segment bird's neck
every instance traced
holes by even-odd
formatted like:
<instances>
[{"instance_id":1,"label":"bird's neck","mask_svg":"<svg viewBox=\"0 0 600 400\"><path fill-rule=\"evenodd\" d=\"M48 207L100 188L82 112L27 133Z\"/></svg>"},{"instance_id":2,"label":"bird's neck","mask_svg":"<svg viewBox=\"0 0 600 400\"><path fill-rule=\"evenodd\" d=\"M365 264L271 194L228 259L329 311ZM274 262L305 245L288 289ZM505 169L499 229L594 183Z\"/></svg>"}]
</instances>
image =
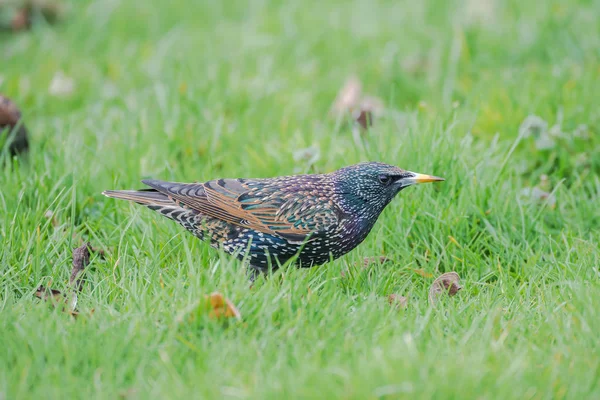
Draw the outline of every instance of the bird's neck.
<instances>
[{"instance_id":1,"label":"bird's neck","mask_svg":"<svg viewBox=\"0 0 600 400\"><path fill-rule=\"evenodd\" d=\"M339 250L341 255L350 251L364 241L372 229L377 220L378 215L373 217L359 214L355 214L353 215L347 215L342 221L339 227L342 234L346 239Z\"/></svg>"},{"instance_id":2,"label":"bird's neck","mask_svg":"<svg viewBox=\"0 0 600 400\"><path fill-rule=\"evenodd\" d=\"M364 240L370 232L378 219L380 215L390 201L382 203L374 203L370 202L366 199L351 193L346 192L337 199L337 203L344 212L344 217L341 226L342 230L352 238L347 244L344 249L345 252L350 251Z\"/></svg>"}]
</instances>

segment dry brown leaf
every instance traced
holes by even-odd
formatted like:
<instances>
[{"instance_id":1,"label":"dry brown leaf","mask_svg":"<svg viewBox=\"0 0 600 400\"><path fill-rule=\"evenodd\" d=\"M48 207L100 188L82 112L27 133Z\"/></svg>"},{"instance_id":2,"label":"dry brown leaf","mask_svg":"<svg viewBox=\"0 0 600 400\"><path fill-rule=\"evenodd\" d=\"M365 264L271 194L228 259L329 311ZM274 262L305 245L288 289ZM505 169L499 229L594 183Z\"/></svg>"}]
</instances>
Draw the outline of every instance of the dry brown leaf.
<instances>
[{"instance_id":1,"label":"dry brown leaf","mask_svg":"<svg viewBox=\"0 0 600 400\"><path fill-rule=\"evenodd\" d=\"M7 97L1 94L0 95L0 135L8 134L12 136L12 143L10 143L9 148L11 155L15 155L27 151L29 146L27 130L21 119L21 112L15 104Z\"/></svg>"},{"instance_id":2,"label":"dry brown leaf","mask_svg":"<svg viewBox=\"0 0 600 400\"><path fill-rule=\"evenodd\" d=\"M371 126L372 126L373 120L373 115L371 111L362 109L358 111L358 115L355 119L362 129L364 130Z\"/></svg>"},{"instance_id":3,"label":"dry brown leaf","mask_svg":"<svg viewBox=\"0 0 600 400\"><path fill-rule=\"evenodd\" d=\"M63 295L59 290L49 288L44 286L45 285L40 285L35 292L35 296L45 301L50 301L54 304L59 303L66 301Z\"/></svg>"},{"instance_id":4,"label":"dry brown leaf","mask_svg":"<svg viewBox=\"0 0 600 400\"><path fill-rule=\"evenodd\" d=\"M432 278L433 276L434 275L428 272L423 269L413 269L412 271L418 275L423 277L426 278Z\"/></svg>"},{"instance_id":5,"label":"dry brown leaf","mask_svg":"<svg viewBox=\"0 0 600 400\"><path fill-rule=\"evenodd\" d=\"M460 279L459 275L454 271L452 272L448 272L441 275L437 278L435 280L431 286L429 292L429 301L432 306L435 305L440 295L445 293L450 296L454 296L457 292L461 290Z\"/></svg>"},{"instance_id":6,"label":"dry brown leaf","mask_svg":"<svg viewBox=\"0 0 600 400\"><path fill-rule=\"evenodd\" d=\"M374 96L362 96L362 83L355 77L350 77L339 92L332 106L332 113L338 116L348 115L364 130L371 126L375 118L381 116L384 110L384 105L382 100Z\"/></svg>"},{"instance_id":7,"label":"dry brown leaf","mask_svg":"<svg viewBox=\"0 0 600 400\"><path fill-rule=\"evenodd\" d=\"M383 102L379 98L371 96L366 96L361 102L358 110L354 111L353 115L355 120L361 127L364 130L371 126L372 126L374 119L382 115L384 107Z\"/></svg>"},{"instance_id":8,"label":"dry brown leaf","mask_svg":"<svg viewBox=\"0 0 600 400\"><path fill-rule=\"evenodd\" d=\"M89 263L90 259L90 244L86 242L81 246L73 250L73 266L70 279L70 283L73 289L73 292L69 301L66 295L55 289L47 288L42 285L36 290L35 296L45 301L51 301L54 306L60 303L65 304L69 302L68 311L63 304L62 310L67 312L74 316L80 315L76 310L78 295L82 288L82 272ZM91 312L93 315L93 310Z\"/></svg>"},{"instance_id":9,"label":"dry brown leaf","mask_svg":"<svg viewBox=\"0 0 600 400\"><path fill-rule=\"evenodd\" d=\"M18 32L16 31L26 30L30 28L31 24L31 14L29 8L22 8L18 10L13 16L10 22L11 27L13 31Z\"/></svg>"},{"instance_id":10,"label":"dry brown leaf","mask_svg":"<svg viewBox=\"0 0 600 400\"><path fill-rule=\"evenodd\" d=\"M362 93L362 85L360 81L357 77L351 76L353 77L348 78L346 82L339 92L332 106L332 110L335 114L339 115L350 112L357 107L360 101Z\"/></svg>"},{"instance_id":11,"label":"dry brown leaf","mask_svg":"<svg viewBox=\"0 0 600 400\"><path fill-rule=\"evenodd\" d=\"M227 318L241 318L241 314L234 304L229 300L224 297L221 293L217 292L212 292L209 296L205 296L209 303L211 308L209 311L209 317L214 319Z\"/></svg>"},{"instance_id":12,"label":"dry brown leaf","mask_svg":"<svg viewBox=\"0 0 600 400\"><path fill-rule=\"evenodd\" d=\"M49 288L42 285L36 290L35 296L47 302L51 303L53 307L55 307L60 304L62 304L62 311L66 312L76 318L80 313L74 309L71 305L67 308L65 306L67 302L67 299L63 293L58 290ZM94 309L90 310L90 315L94 314ZM76 293L73 298L76 299Z\"/></svg>"},{"instance_id":13,"label":"dry brown leaf","mask_svg":"<svg viewBox=\"0 0 600 400\"><path fill-rule=\"evenodd\" d=\"M404 296L397 294L390 294L388 297L388 301L391 306L394 306L402 309L406 308L408 300L408 298Z\"/></svg>"},{"instance_id":14,"label":"dry brown leaf","mask_svg":"<svg viewBox=\"0 0 600 400\"><path fill-rule=\"evenodd\" d=\"M34 21L36 16L41 16L47 23L52 24L56 22L64 13L62 5L56 0L26 0L28 1L12 2L14 4L8 4L9 8L8 7L10 18L10 29L15 32L30 29ZM0 8L4 5L0 2Z\"/></svg>"}]
</instances>

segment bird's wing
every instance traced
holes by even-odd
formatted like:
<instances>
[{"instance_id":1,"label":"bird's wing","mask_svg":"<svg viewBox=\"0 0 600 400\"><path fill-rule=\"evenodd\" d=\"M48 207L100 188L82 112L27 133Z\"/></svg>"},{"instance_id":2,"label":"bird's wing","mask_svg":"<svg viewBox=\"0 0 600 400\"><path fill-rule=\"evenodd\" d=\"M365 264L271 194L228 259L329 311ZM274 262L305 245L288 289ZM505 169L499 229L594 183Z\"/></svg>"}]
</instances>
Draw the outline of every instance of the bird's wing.
<instances>
[{"instance_id":1,"label":"bird's wing","mask_svg":"<svg viewBox=\"0 0 600 400\"><path fill-rule=\"evenodd\" d=\"M341 211L328 195L329 191L328 186L322 182L314 182L298 181L297 177L269 179L219 179L204 183L190 184L173 183L158 181L144 181L144 183L168 195L176 201L205 215L261 232L278 235L294 242L303 242L309 234L325 230L329 227L338 223L341 217Z\"/></svg>"}]
</instances>

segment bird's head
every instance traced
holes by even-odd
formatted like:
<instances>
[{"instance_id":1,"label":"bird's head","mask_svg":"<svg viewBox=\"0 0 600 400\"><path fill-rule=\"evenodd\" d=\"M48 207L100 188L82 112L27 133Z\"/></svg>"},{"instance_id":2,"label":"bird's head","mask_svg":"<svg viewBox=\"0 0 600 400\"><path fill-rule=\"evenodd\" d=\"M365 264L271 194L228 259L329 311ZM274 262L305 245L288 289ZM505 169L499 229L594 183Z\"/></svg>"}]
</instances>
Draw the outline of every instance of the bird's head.
<instances>
[{"instance_id":1,"label":"bird's head","mask_svg":"<svg viewBox=\"0 0 600 400\"><path fill-rule=\"evenodd\" d=\"M367 162L346 167L334 172L337 191L345 198L344 205L348 211L361 213L367 211L379 214L402 189L415 184L428 182L443 181L443 178L413 172L401 169L397 167L377 162Z\"/></svg>"}]
</instances>

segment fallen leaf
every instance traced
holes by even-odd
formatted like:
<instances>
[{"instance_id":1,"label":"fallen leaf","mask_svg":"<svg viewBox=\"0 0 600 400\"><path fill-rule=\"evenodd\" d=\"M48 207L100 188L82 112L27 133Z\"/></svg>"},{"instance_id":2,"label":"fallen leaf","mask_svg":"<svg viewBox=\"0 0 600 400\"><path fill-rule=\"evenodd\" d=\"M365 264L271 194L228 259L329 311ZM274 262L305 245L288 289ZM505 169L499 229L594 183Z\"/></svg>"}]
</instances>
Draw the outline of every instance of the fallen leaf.
<instances>
[{"instance_id":1,"label":"fallen leaf","mask_svg":"<svg viewBox=\"0 0 600 400\"><path fill-rule=\"evenodd\" d=\"M374 118L382 116L384 108L384 104L379 98L372 96L367 96L361 100L360 105L358 110L354 112L354 118L359 125L364 129L366 129L372 125Z\"/></svg>"},{"instance_id":2,"label":"fallen leaf","mask_svg":"<svg viewBox=\"0 0 600 400\"><path fill-rule=\"evenodd\" d=\"M212 292L209 296L205 296L209 303L211 308L209 311L209 317L214 319L227 318L234 318L241 319L241 314L232 302L224 297L221 293L217 292Z\"/></svg>"},{"instance_id":3,"label":"fallen leaf","mask_svg":"<svg viewBox=\"0 0 600 400\"><path fill-rule=\"evenodd\" d=\"M349 78L339 92L332 106L332 110L335 114L339 115L350 112L357 107L360 101L362 93L362 85L360 81L357 77L353 76Z\"/></svg>"},{"instance_id":4,"label":"fallen leaf","mask_svg":"<svg viewBox=\"0 0 600 400\"><path fill-rule=\"evenodd\" d=\"M209 295L206 295L201 299L188 306L177 315L176 320L179 323L192 324L196 323L206 317L213 319L220 320L224 322L232 318L239 320L241 319L241 314L232 302L227 299L219 292L214 292Z\"/></svg>"},{"instance_id":5,"label":"fallen leaf","mask_svg":"<svg viewBox=\"0 0 600 400\"><path fill-rule=\"evenodd\" d=\"M79 312L74 310L73 304L71 304L67 310L64 305L67 303L67 299L62 292L58 290L45 287L46 286L40 285L36 291L35 296L47 302L51 303L53 307L55 307L60 304L62 304L62 310L75 317L79 316ZM70 302L73 303L73 299L76 305L76 293ZM94 314L94 309L90 310L90 315Z\"/></svg>"},{"instance_id":6,"label":"fallen leaf","mask_svg":"<svg viewBox=\"0 0 600 400\"><path fill-rule=\"evenodd\" d=\"M31 13L28 8L24 7L16 11L11 20L10 23L12 30L16 32L18 31L25 30L29 29L31 25Z\"/></svg>"},{"instance_id":7,"label":"fallen leaf","mask_svg":"<svg viewBox=\"0 0 600 400\"><path fill-rule=\"evenodd\" d=\"M366 129L371 126L372 126L373 119L373 115L371 111L362 109L358 111L358 117L355 118L356 122L360 125L362 129Z\"/></svg>"},{"instance_id":8,"label":"fallen leaf","mask_svg":"<svg viewBox=\"0 0 600 400\"><path fill-rule=\"evenodd\" d=\"M7 97L1 94L0 95L0 139L0 143L4 141L1 136L8 135L11 141L8 148L12 156L27 151L29 147L28 136L27 130L21 118L21 112L17 106Z\"/></svg>"},{"instance_id":9,"label":"fallen leaf","mask_svg":"<svg viewBox=\"0 0 600 400\"><path fill-rule=\"evenodd\" d=\"M460 279L459 275L455 272L448 272L441 275L437 278L435 280L431 286L429 292L429 301L432 306L435 305L440 295L445 293L450 296L454 296L459 291L463 288L459 283Z\"/></svg>"},{"instance_id":10,"label":"fallen leaf","mask_svg":"<svg viewBox=\"0 0 600 400\"><path fill-rule=\"evenodd\" d=\"M426 270L420 269L413 269L413 272L425 278L432 278L433 276L433 274L425 271Z\"/></svg>"},{"instance_id":11,"label":"fallen leaf","mask_svg":"<svg viewBox=\"0 0 600 400\"><path fill-rule=\"evenodd\" d=\"M395 307L403 309L406 308L408 300L407 297L397 294L390 294L388 297L388 301L391 306L395 306Z\"/></svg>"},{"instance_id":12,"label":"fallen leaf","mask_svg":"<svg viewBox=\"0 0 600 400\"><path fill-rule=\"evenodd\" d=\"M78 294L82 288L82 272L89 263L90 259L90 254L89 250L91 246L89 243L85 243L81 246L73 250L72 272L70 278L70 284L73 289L70 300L68 300L66 295L58 290L47 288L41 284L36 291L35 296L45 301L51 301L55 305L59 303L66 304L68 301L69 307L67 311L63 305L62 310L67 312L74 316L80 315L76 310L78 299ZM91 313L93 314L93 309Z\"/></svg>"},{"instance_id":13,"label":"fallen leaf","mask_svg":"<svg viewBox=\"0 0 600 400\"><path fill-rule=\"evenodd\" d=\"M384 111L384 104L382 100L374 96L362 95L362 83L354 76L348 79L338 94L332 106L332 113L339 117L344 115L348 115L364 130L371 126L375 118L380 117Z\"/></svg>"},{"instance_id":14,"label":"fallen leaf","mask_svg":"<svg viewBox=\"0 0 600 400\"><path fill-rule=\"evenodd\" d=\"M10 25L10 29L16 32L32 28L32 24L38 17L42 17L46 23L53 24L62 16L64 10L60 2L53 0L28 0L26 1L13 1L6 5L8 5ZM0 8L5 5L0 1Z\"/></svg>"},{"instance_id":15,"label":"fallen leaf","mask_svg":"<svg viewBox=\"0 0 600 400\"><path fill-rule=\"evenodd\" d=\"M63 294L59 290L48 288L42 285L40 285L35 292L35 296L45 301L50 301L54 303L61 303L65 301Z\"/></svg>"}]
</instances>

